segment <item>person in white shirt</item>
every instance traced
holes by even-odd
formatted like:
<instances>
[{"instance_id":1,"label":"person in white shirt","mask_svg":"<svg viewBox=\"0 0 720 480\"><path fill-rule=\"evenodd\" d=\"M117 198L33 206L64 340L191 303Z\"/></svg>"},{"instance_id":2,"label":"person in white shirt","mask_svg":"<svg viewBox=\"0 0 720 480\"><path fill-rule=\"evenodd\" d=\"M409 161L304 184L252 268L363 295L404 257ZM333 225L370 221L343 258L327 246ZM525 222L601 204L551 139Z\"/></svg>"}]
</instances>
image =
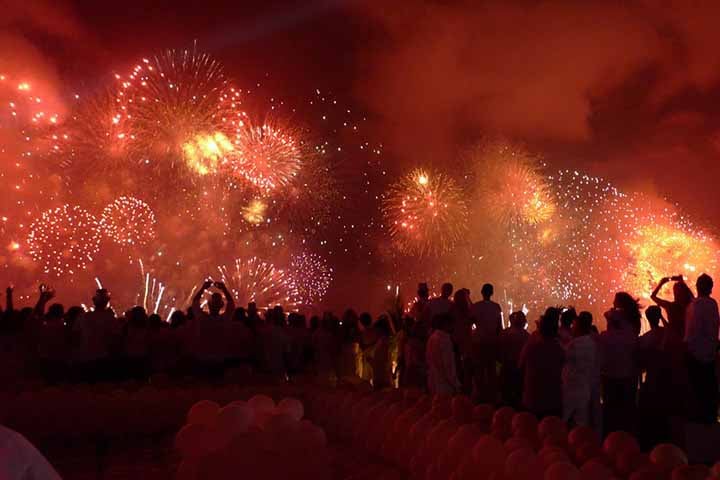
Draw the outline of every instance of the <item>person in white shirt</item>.
<instances>
[{"instance_id":1,"label":"person in white shirt","mask_svg":"<svg viewBox=\"0 0 720 480\"><path fill-rule=\"evenodd\" d=\"M7 480L61 480L60 476L40 452L22 435L1 425L0 426L0 479Z\"/></svg>"},{"instance_id":2,"label":"person in white shirt","mask_svg":"<svg viewBox=\"0 0 720 480\"><path fill-rule=\"evenodd\" d=\"M426 349L426 361L428 369L428 387L430 394L440 394L451 395L457 393L461 387L457 375L453 345L450 331L453 320L450 314L446 313L435 316L433 324L434 330L428 341Z\"/></svg>"},{"instance_id":3,"label":"person in white shirt","mask_svg":"<svg viewBox=\"0 0 720 480\"><path fill-rule=\"evenodd\" d=\"M568 423L572 420L575 425L588 425L590 421L590 404L593 385L597 382L595 376L599 373L596 368L597 348L596 342L591 337L592 318L589 314L575 317L572 322L572 338L567 345L566 354L566 362L563 368L562 375L563 405L563 420Z\"/></svg>"},{"instance_id":4,"label":"person in white shirt","mask_svg":"<svg viewBox=\"0 0 720 480\"><path fill-rule=\"evenodd\" d=\"M690 384L697 407L690 419L699 423L712 424L717 421L718 409L718 387L716 371L716 361L718 346L718 338L720 319L717 302L710 297L713 287L713 279L706 274L702 274L697 280L696 285L698 297L694 299L688 308L685 324L685 335L684 339L687 346L687 365Z\"/></svg>"},{"instance_id":5,"label":"person in white shirt","mask_svg":"<svg viewBox=\"0 0 720 480\"><path fill-rule=\"evenodd\" d=\"M426 305L421 316L421 320L423 324L429 327L432 326L435 316L448 313L451 311L453 304L450 298L454 290L453 285L449 283L444 283L441 288L441 293L439 297L436 297L429 300Z\"/></svg>"}]
</instances>

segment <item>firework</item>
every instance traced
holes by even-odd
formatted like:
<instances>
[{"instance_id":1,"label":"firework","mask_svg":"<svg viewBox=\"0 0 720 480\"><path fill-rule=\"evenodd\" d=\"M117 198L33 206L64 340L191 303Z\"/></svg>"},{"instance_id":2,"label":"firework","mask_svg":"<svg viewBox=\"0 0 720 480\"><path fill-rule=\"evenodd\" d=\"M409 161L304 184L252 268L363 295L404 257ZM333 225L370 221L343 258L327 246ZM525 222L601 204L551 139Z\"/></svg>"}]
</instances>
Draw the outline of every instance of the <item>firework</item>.
<instances>
[{"instance_id":1,"label":"firework","mask_svg":"<svg viewBox=\"0 0 720 480\"><path fill-rule=\"evenodd\" d=\"M244 125L237 130L235 144L237 152L232 155L231 169L234 176L249 182L257 188L267 192L290 185L298 175L303 165L308 149L302 138L300 130L295 128L284 126L277 122L267 121L257 126L246 120Z\"/></svg>"},{"instance_id":2,"label":"firework","mask_svg":"<svg viewBox=\"0 0 720 480\"><path fill-rule=\"evenodd\" d=\"M168 166L174 169L181 162L189 172L202 175L216 172L221 158L233 148L227 136L241 125L244 114L238 109L240 92L229 87L220 64L207 55L193 50L170 50L151 59L144 59L125 80L118 77L121 81L118 102L126 119L132 141L130 145L133 158L139 163L152 165L162 171Z\"/></svg>"},{"instance_id":3,"label":"firework","mask_svg":"<svg viewBox=\"0 0 720 480\"><path fill-rule=\"evenodd\" d=\"M321 301L325 295L333 277L333 269L329 267L324 259L319 255L312 253L301 253L303 254L293 255L291 259L291 273L300 304L307 305L313 305Z\"/></svg>"},{"instance_id":4,"label":"firework","mask_svg":"<svg viewBox=\"0 0 720 480\"><path fill-rule=\"evenodd\" d=\"M218 267L222 280L234 295L238 305L245 305L251 302L255 302L258 308L269 308L280 305L289 310L295 309L297 304L297 293L291 277L285 270L277 268L273 264L261 260L256 257L251 257L247 259L236 259L232 267L222 266Z\"/></svg>"},{"instance_id":5,"label":"firework","mask_svg":"<svg viewBox=\"0 0 720 480\"><path fill-rule=\"evenodd\" d=\"M247 222L254 225L260 224L264 222L266 217L267 204L261 199L253 199L247 206L242 209L243 217L245 220Z\"/></svg>"},{"instance_id":6,"label":"firework","mask_svg":"<svg viewBox=\"0 0 720 480\"><path fill-rule=\"evenodd\" d=\"M43 212L31 225L27 241L30 256L40 265L44 273L59 276L66 274L70 275L85 269L99 249L100 238L95 217L78 206L65 205L60 207Z\"/></svg>"},{"instance_id":7,"label":"firework","mask_svg":"<svg viewBox=\"0 0 720 480\"><path fill-rule=\"evenodd\" d=\"M147 244L148 240L153 239L156 235L156 220L152 209L143 201L134 197L121 196L104 208L99 225L100 229L105 236L120 246L129 247L137 245L141 246Z\"/></svg>"},{"instance_id":8,"label":"firework","mask_svg":"<svg viewBox=\"0 0 720 480\"><path fill-rule=\"evenodd\" d=\"M462 239L467 230L468 209L463 199L463 192L452 179L440 173L416 169L400 179L398 183L392 185L383 201L383 211L392 237L399 248L407 254L428 255L436 255L450 250Z\"/></svg>"},{"instance_id":9,"label":"firework","mask_svg":"<svg viewBox=\"0 0 720 480\"><path fill-rule=\"evenodd\" d=\"M720 246L714 238L697 228L688 220L679 215L674 209L665 207L650 211L647 205L652 203L645 196L637 196L637 201L633 203L632 215L627 216L628 227L632 232L623 243L623 248L628 259L627 264L619 264L618 269L622 279L622 288L634 295L645 300L649 299L652 291L662 277L683 274L692 284L702 272L716 273L720 256ZM665 294L670 294L669 287Z\"/></svg>"},{"instance_id":10,"label":"firework","mask_svg":"<svg viewBox=\"0 0 720 480\"><path fill-rule=\"evenodd\" d=\"M518 223L539 224L551 219L556 209L546 179L539 171L539 161L522 148L502 142L474 148L468 155L469 163L474 166L478 180L479 201L482 209L495 221L507 225Z\"/></svg>"}]
</instances>

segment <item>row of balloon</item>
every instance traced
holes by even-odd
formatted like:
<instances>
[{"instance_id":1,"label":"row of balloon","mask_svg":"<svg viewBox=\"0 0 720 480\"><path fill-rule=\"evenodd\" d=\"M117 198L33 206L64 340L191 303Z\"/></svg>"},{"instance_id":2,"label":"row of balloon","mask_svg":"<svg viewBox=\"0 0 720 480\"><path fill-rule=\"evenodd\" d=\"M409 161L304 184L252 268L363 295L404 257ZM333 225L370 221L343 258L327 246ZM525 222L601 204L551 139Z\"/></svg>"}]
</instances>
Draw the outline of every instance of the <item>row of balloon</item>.
<instances>
[{"instance_id":1,"label":"row of balloon","mask_svg":"<svg viewBox=\"0 0 720 480\"><path fill-rule=\"evenodd\" d=\"M712 468L702 465L688 465L687 455L679 448L670 444L657 445L649 454L642 453L635 437L625 432L614 432L601 441L597 433L587 427L577 427L569 431L565 422L556 417L547 417L540 421L531 414L504 407L496 410L490 405L475 405L466 397L431 397L420 392L395 390L381 393L330 391L317 394L309 400L309 416L326 429L330 438L349 443L357 451L363 450L383 460L387 468L373 475L380 479L409 478L413 480L459 480L482 479L507 480L595 480L618 479L643 480L703 480L720 478L720 463Z\"/></svg>"},{"instance_id":2,"label":"row of balloon","mask_svg":"<svg viewBox=\"0 0 720 480\"><path fill-rule=\"evenodd\" d=\"M326 439L324 430L304 418L304 404L295 398L285 398L276 404L273 399L265 395L255 395L247 401L239 400L233 401L221 408L217 402L206 400L195 403L187 414L187 422L175 436L175 446L182 456L182 461L176 473L176 480L212 479L216 480L241 478L250 479L277 479L296 478L329 479L331 471Z\"/></svg>"}]
</instances>

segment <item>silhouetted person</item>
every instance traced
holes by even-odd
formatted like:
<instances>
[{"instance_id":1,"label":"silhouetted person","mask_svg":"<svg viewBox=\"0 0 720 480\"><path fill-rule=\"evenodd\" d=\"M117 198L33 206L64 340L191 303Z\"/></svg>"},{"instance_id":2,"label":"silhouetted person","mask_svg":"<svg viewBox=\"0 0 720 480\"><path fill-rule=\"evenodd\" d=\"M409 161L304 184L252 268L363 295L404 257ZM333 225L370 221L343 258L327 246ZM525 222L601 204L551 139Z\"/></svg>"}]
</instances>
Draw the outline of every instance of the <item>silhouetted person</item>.
<instances>
[{"instance_id":1,"label":"silhouetted person","mask_svg":"<svg viewBox=\"0 0 720 480\"><path fill-rule=\"evenodd\" d=\"M500 384L502 403L516 409L520 408L522 401L523 377L519 364L520 355L530 336L527 330L527 320L525 315L522 311L512 312L509 319L510 326L501 332L498 339L497 357L501 364L500 377Z\"/></svg>"},{"instance_id":2,"label":"silhouetted person","mask_svg":"<svg viewBox=\"0 0 720 480\"><path fill-rule=\"evenodd\" d=\"M432 326L432 323L437 315L445 314L450 312L452 308L452 302L451 298L453 291L453 285L449 283L442 284L440 296L430 299L425 307L421 316L421 320L425 325Z\"/></svg>"},{"instance_id":3,"label":"silhouetted person","mask_svg":"<svg viewBox=\"0 0 720 480\"><path fill-rule=\"evenodd\" d=\"M635 403L638 380L638 372L636 363L637 333L635 318L640 318L640 308L638 302L625 292L620 292L615 296L614 307L604 315L608 321L607 329L600 336L600 340L603 363L602 369L604 433L608 434L618 430L632 431L634 425Z\"/></svg>"},{"instance_id":4,"label":"silhouetted person","mask_svg":"<svg viewBox=\"0 0 720 480\"><path fill-rule=\"evenodd\" d=\"M455 357L451 335L452 323L452 317L448 312L434 317L433 322L433 332L428 340L426 351L426 360L428 371L428 389L431 394L438 394L451 395L457 393L460 387L455 361Z\"/></svg>"},{"instance_id":5,"label":"silhouetted person","mask_svg":"<svg viewBox=\"0 0 720 480\"><path fill-rule=\"evenodd\" d=\"M469 295L469 290L465 289L460 289L455 292L450 313L452 314L453 320L452 336L456 351L456 363L463 390L466 395L471 395L473 387L473 368L472 345L472 327L471 308L472 304Z\"/></svg>"},{"instance_id":6,"label":"silhouetted person","mask_svg":"<svg viewBox=\"0 0 720 480\"><path fill-rule=\"evenodd\" d=\"M148 317L143 307L135 306L129 312L127 318L124 347L126 370L126 376L133 379L140 380L146 377L148 372L149 352L149 344Z\"/></svg>"},{"instance_id":7,"label":"silhouetted person","mask_svg":"<svg viewBox=\"0 0 720 480\"><path fill-rule=\"evenodd\" d=\"M75 327L80 333L82 341L80 357L80 369L85 380L93 382L108 376L109 360L109 346L116 327L116 319L114 311L109 307L110 301L110 293L105 289L98 289L93 299L94 309L81 317L76 322Z\"/></svg>"},{"instance_id":8,"label":"silhouetted person","mask_svg":"<svg viewBox=\"0 0 720 480\"><path fill-rule=\"evenodd\" d=\"M665 310L667 317L669 332L674 334L678 338L683 338L685 331L685 323L687 310L694 298L692 292L681 276L671 278L667 277L662 278L652 293L651 298L657 305ZM670 301L660 298L658 295L663 286L672 280L676 280L673 286L673 294L674 300Z\"/></svg>"},{"instance_id":9,"label":"silhouetted person","mask_svg":"<svg viewBox=\"0 0 720 480\"><path fill-rule=\"evenodd\" d=\"M637 358L640 371L645 373L645 377L640 387L638 408L639 428L639 438L642 448L647 449L658 443L670 441L670 426L668 417L677 412L677 406L671 401L673 397L672 391L673 387L671 374L670 355L665 349L667 330L660 325L661 321L665 323L660 306L653 305L647 308L645 313L650 329L638 339L638 345Z\"/></svg>"},{"instance_id":10,"label":"silhouetted person","mask_svg":"<svg viewBox=\"0 0 720 480\"><path fill-rule=\"evenodd\" d=\"M206 280L194 296L192 304L193 319L190 326L192 352L197 364L198 371L200 375L215 379L222 376L226 351L226 332L227 326L231 320L235 307L235 303L232 295L223 283ZM204 311L201 305L203 294L213 285L223 293L213 292L207 303L208 312Z\"/></svg>"},{"instance_id":11,"label":"silhouetted person","mask_svg":"<svg viewBox=\"0 0 720 480\"><path fill-rule=\"evenodd\" d=\"M575 425L589 425L591 421L591 403L593 388L597 381L597 345L591 336L592 317L585 315L581 317L574 315L572 326L572 338L566 347L566 361L562 371L563 389L563 419Z\"/></svg>"},{"instance_id":12,"label":"silhouetted person","mask_svg":"<svg viewBox=\"0 0 720 480\"><path fill-rule=\"evenodd\" d=\"M377 339L372 360L373 374L373 389L380 390L387 388L392 387L392 370L390 350L390 344L393 333L391 322L387 316L382 316L374 323L374 328L377 333Z\"/></svg>"},{"instance_id":13,"label":"silhouetted person","mask_svg":"<svg viewBox=\"0 0 720 480\"><path fill-rule=\"evenodd\" d=\"M688 374L696 408L691 410L690 420L706 424L713 424L717 421L718 409L718 388L716 366L720 318L717 303L711 296L713 288L713 280L709 275L703 274L696 280L696 285L698 296L690 305L686 321L685 340L687 347L687 362Z\"/></svg>"},{"instance_id":14,"label":"silhouetted person","mask_svg":"<svg viewBox=\"0 0 720 480\"><path fill-rule=\"evenodd\" d=\"M576 311L574 307L569 307L562 312L560 318L560 325L558 335L559 340L564 347L567 347L574 337L572 325L577 317Z\"/></svg>"},{"instance_id":15,"label":"silhouetted person","mask_svg":"<svg viewBox=\"0 0 720 480\"><path fill-rule=\"evenodd\" d=\"M521 353L519 364L524 376L523 405L526 409L540 418L547 416L562 416L562 370L565 359L565 352L557 338L559 323L560 309L553 307L549 307L539 321L539 335L533 337L526 344Z\"/></svg>"},{"instance_id":16,"label":"silhouetted person","mask_svg":"<svg viewBox=\"0 0 720 480\"><path fill-rule=\"evenodd\" d=\"M493 404L497 401L497 386L498 382L495 364L498 335L502 329L502 310L499 304L493 301L494 287L490 284L484 284L481 289L482 300L473 304L471 308L472 323L476 326L473 335L473 369L475 388L474 395L476 400Z\"/></svg>"},{"instance_id":17,"label":"silhouetted person","mask_svg":"<svg viewBox=\"0 0 720 480\"><path fill-rule=\"evenodd\" d=\"M417 291L417 299L414 303L410 310L409 314L417 321L422 321L422 315L429 301L430 292L427 283L419 283Z\"/></svg>"}]
</instances>

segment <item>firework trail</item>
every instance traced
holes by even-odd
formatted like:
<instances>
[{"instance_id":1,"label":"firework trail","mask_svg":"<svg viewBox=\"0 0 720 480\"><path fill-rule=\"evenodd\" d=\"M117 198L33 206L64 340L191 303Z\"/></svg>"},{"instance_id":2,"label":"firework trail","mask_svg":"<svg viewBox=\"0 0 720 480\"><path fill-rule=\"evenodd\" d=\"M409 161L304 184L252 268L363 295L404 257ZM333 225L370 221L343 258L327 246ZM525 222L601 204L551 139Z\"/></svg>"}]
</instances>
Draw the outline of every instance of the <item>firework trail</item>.
<instances>
[{"instance_id":1,"label":"firework trail","mask_svg":"<svg viewBox=\"0 0 720 480\"><path fill-rule=\"evenodd\" d=\"M276 268L273 264L261 260L256 257L251 257L246 259L236 259L232 267L222 266L217 266L222 280L234 295L238 305L246 305L251 302L255 302L258 308L271 308L277 305L281 305L287 310L295 310L298 302L296 290L290 275L282 269Z\"/></svg>"},{"instance_id":2,"label":"firework trail","mask_svg":"<svg viewBox=\"0 0 720 480\"><path fill-rule=\"evenodd\" d=\"M415 169L390 186L382 205L383 210L390 234L399 249L407 254L426 255L439 255L452 249L463 237L467 230L468 209L464 200L463 192L452 179L441 173Z\"/></svg>"}]
</instances>

